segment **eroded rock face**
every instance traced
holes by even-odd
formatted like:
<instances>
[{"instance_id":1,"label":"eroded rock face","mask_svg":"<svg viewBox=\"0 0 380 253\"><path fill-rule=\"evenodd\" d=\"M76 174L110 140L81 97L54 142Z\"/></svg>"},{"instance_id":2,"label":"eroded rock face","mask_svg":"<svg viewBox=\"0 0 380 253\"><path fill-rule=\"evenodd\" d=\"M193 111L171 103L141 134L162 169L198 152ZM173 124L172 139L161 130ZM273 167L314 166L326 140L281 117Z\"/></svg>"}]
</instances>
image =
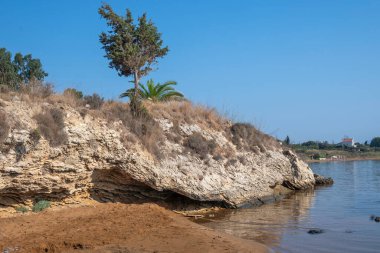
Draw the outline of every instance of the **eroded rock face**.
<instances>
[{"instance_id":1,"label":"eroded rock face","mask_svg":"<svg viewBox=\"0 0 380 253\"><path fill-rule=\"evenodd\" d=\"M10 206L40 198L66 201L74 199L78 200L92 198L102 201L133 201L146 198L166 198L173 192L194 200L222 202L229 206L236 207L250 201L262 201L266 198L274 195L279 186L283 185L291 189L302 189L314 186L315 180L311 169L292 152L279 149L274 151L252 152L238 150L222 131L184 124L180 126L182 138L188 136L194 132L199 132L207 139L213 139L220 148L231 148L239 160L226 157L214 159L210 156L204 160L186 151L182 144L167 140L161 145L164 158L158 161L138 143L122 143L121 138L120 122L110 122L88 115L82 117L79 112L67 106L60 106L65 116L65 131L68 137L68 143L55 148L50 147L48 142L42 138L36 144L29 135L37 126L33 116L45 107L54 107L48 103L31 105L22 101L2 102L1 110L5 111L10 119L18 123L13 125L0 154L0 206ZM173 125L168 119L156 119L164 132L170 132Z\"/></svg>"}]
</instances>

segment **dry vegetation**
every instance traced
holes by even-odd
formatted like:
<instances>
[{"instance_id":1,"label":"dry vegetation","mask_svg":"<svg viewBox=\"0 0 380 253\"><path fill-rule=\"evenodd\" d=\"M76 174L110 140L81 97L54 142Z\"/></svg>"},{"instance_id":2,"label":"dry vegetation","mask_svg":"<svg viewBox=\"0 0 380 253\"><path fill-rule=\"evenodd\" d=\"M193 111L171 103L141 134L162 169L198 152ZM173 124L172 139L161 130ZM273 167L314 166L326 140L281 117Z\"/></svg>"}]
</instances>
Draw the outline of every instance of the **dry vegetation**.
<instances>
[{"instance_id":1,"label":"dry vegetation","mask_svg":"<svg viewBox=\"0 0 380 253\"><path fill-rule=\"evenodd\" d=\"M219 147L214 140L208 140L198 132L186 137L179 125L186 124L191 125L195 124L204 129L210 129L223 133L239 150L250 151L258 153L280 148L279 143L272 137L263 133L250 124L240 123L233 124L227 119L219 114L215 109L199 105L195 105L186 100L180 101L151 102L146 100L143 104L147 112L142 116L134 117L131 113L128 103L112 101L106 101L98 95L84 96L78 91L74 89L69 89L63 94L52 93L52 85L37 82L23 86L19 92L0 92L0 97L5 100L10 101L17 97L21 100L28 102L36 102L40 103L47 102L54 105L67 105L77 110L84 117L88 113L95 117L105 118L109 122L121 122L122 135L121 140L127 148L134 143L139 143L150 153L158 159L163 158L163 153L160 147L165 139L175 143L181 143L185 148L184 152L190 152L204 160L209 154L216 160L226 159L232 164L241 158L236 157L234 148L227 146ZM67 136L64 130L64 117L61 109L53 108L44 111L34 117L39 127L32 131L30 136L33 144L37 144L42 136L53 146L58 146L67 142ZM0 112L0 143L8 135L9 129L5 114ZM173 123L173 127L165 133L154 119L167 119Z\"/></svg>"},{"instance_id":2,"label":"dry vegetation","mask_svg":"<svg viewBox=\"0 0 380 253\"><path fill-rule=\"evenodd\" d=\"M96 110L101 109L101 108L104 103L104 98L100 97L99 95L94 93L93 95L89 96L83 96L80 92L80 94L74 89L66 89L64 93L62 94L53 94L49 97L47 101L52 104L59 103L63 104L68 105L78 110L85 109Z\"/></svg>"},{"instance_id":3,"label":"dry vegetation","mask_svg":"<svg viewBox=\"0 0 380 253\"><path fill-rule=\"evenodd\" d=\"M9 133L10 128L8 123L7 121L7 117L5 113L5 112L0 111L0 145L4 142L7 137Z\"/></svg>"},{"instance_id":4,"label":"dry vegetation","mask_svg":"<svg viewBox=\"0 0 380 253\"><path fill-rule=\"evenodd\" d=\"M205 159L206 158L208 154L213 155L215 154L215 150L217 146L216 142L213 140L207 140L199 133L194 133L191 135L185 140L184 145L189 150L193 153L197 154L201 159Z\"/></svg>"},{"instance_id":5,"label":"dry vegetation","mask_svg":"<svg viewBox=\"0 0 380 253\"><path fill-rule=\"evenodd\" d=\"M169 101L165 102L157 103L147 102L143 104L154 118L163 118L168 119L173 121L174 125L182 123L193 124L197 124L202 127L209 128L216 130L224 130L224 129L228 121L219 115L215 109L199 105L195 105L188 101Z\"/></svg>"},{"instance_id":6,"label":"dry vegetation","mask_svg":"<svg viewBox=\"0 0 380 253\"><path fill-rule=\"evenodd\" d=\"M52 108L50 109L38 114L34 117L37 122L38 126L38 130L46 140L48 140L51 146L55 147L67 143L67 135L64 130L64 118L63 114L61 110L57 108Z\"/></svg>"},{"instance_id":7,"label":"dry vegetation","mask_svg":"<svg viewBox=\"0 0 380 253\"><path fill-rule=\"evenodd\" d=\"M89 108L92 109L100 109L104 103L104 98L100 97L98 94L94 93L93 95L89 96L84 96L83 99L85 106L89 105Z\"/></svg>"},{"instance_id":8,"label":"dry vegetation","mask_svg":"<svg viewBox=\"0 0 380 253\"><path fill-rule=\"evenodd\" d=\"M153 118L148 115L143 115L138 117L134 117L131 113L128 103L124 103L111 101L104 104L100 112L100 116L106 118L110 122L121 121L124 127L135 135L140 141L143 146L152 154L157 158L162 157L162 153L159 146L164 139L164 135L162 130L158 124ZM128 131L124 131L124 143L129 141L133 142L135 141L133 137L127 134Z\"/></svg>"},{"instance_id":9,"label":"dry vegetation","mask_svg":"<svg viewBox=\"0 0 380 253\"><path fill-rule=\"evenodd\" d=\"M31 99L36 98L44 99L48 97L54 93L54 87L52 84L48 83L44 83L40 81L36 80L32 80L27 84L21 84L19 92L24 95L28 95Z\"/></svg>"},{"instance_id":10,"label":"dry vegetation","mask_svg":"<svg viewBox=\"0 0 380 253\"><path fill-rule=\"evenodd\" d=\"M255 152L259 151L264 152L267 150L273 150L280 147L280 144L272 137L258 130L250 124L246 123L236 123L231 126L230 130L232 137L232 141L239 149L248 150ZM259 150L256 150L258 146Z\"/></svg>"}]
</instances>

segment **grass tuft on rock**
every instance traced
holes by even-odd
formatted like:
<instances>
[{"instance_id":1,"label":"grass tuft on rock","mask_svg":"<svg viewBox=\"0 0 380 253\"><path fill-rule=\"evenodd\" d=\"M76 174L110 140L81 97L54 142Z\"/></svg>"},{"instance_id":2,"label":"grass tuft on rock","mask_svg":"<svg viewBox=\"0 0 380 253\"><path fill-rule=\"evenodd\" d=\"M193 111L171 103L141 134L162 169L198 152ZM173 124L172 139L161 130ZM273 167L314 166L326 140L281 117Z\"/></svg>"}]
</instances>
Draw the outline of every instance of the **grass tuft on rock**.
<instances>
[{"instance_id":1,"label":"grass tuft on rock","mask_svg":"<svg viewBox=\"0 0 380 253\"><path fill-rule=\"evenodd\" d=\"M15 208L16 211L20 213L25 213L29 211L28 207L24 206L19 206Z\"/></svg>"}]
</instances>

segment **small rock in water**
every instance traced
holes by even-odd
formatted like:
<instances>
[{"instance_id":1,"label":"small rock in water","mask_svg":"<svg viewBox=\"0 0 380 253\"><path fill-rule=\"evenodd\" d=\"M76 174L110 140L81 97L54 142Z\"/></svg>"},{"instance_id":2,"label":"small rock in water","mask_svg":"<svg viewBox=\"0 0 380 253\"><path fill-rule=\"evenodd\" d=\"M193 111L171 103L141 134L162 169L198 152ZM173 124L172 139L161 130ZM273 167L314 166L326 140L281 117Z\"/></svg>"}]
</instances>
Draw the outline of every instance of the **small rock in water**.
<instances>
[{"instance_id":1,"label":"small rock in water","mask_svg":"<svg viewBox=\"0 0 380 253\"><path fill-rule=\"evenodd\" d=\"M334 182L332 178L330 177L326 178L320 175L316 174L314 174L315 182L316 185L332 185Z\"/></svg>"},{"instance_id":2,"label":"small rock in water","mask_svg":"<svg viewBox=\"0 0 380 253\"><path fill-rule=\"evenodd\" d=\"M307 232L310 234L319 234L324 233L324 230L320 229L311 229Z\"/></svg>"},{"instance_id":3,"label":"small rock in water","mask_svg":"<svg viewBox=\"0 0 380 253\"><path fill-rule=\"evenodd\" d=\"M371 215L370 219L375 221L376 222L380 222L380 217L379 216Z\"/></svg>"}]
</instances>

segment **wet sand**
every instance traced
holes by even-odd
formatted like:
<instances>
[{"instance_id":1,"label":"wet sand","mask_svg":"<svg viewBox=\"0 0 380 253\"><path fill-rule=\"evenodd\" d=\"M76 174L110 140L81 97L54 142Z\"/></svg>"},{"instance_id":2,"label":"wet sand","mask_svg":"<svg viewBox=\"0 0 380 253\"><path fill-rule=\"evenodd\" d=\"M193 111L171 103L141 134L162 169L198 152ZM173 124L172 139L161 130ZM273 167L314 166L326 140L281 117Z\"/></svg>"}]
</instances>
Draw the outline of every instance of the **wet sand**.
<instances>
[{"instance_id":1,"label":"wet sand","mask_svg":"<svg viewBox=\"0 0 380 253\"><path fill-rule=\"evenodd\" d=\"M184 217L155 204L95 204L95 205L44 211L37 214L32 213L0 219L0 252L26 252L30 253L39 252L113 252L117 253L154 252L183 252L187 253L206 252L268 252L267 248L261 244L251 241L240 239L196 224Z\"/></svg>"}]
</instances>

